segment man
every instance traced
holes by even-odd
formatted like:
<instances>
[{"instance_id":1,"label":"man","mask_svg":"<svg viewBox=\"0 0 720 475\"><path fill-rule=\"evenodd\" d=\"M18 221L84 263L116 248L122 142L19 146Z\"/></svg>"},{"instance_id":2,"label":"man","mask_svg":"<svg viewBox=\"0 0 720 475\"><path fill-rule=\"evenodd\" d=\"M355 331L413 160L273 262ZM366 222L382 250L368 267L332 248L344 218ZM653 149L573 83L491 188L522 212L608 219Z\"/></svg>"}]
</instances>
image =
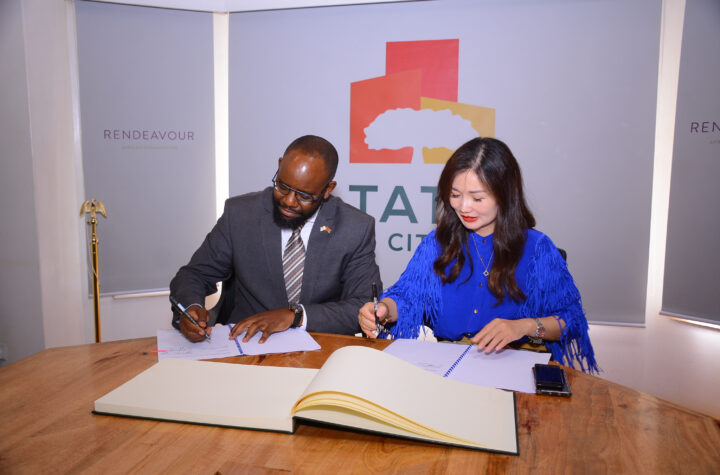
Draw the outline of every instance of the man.
<instances>
[{"instance_id":1,"label":"man","mask_svg":"<svg viewBox=\"0 0 720 475\"><path fill-rule=\"evenodd\" d=\"M244 341L261 331L261 344L273 333L300 326L310 331L346 334L360 332L356 315L361 305L372 297L372 283L381 286L379 270L375 262L374 218L330 195L337 183L333 181L338 161L337 152L332 144L320 137L309 135L294 140L279 160L272 186L260 191L227 199L223 214L188 264L180 269L170 284L171 294L198 323L199 327L175 312L173 323L190 341L202 341L211 330L208 326L210 314L202 305L206 296L216 291L216 282L224 281L218 320L236 323L231 333L233 339L247 330Z\"/></svg>"}]
</instances>

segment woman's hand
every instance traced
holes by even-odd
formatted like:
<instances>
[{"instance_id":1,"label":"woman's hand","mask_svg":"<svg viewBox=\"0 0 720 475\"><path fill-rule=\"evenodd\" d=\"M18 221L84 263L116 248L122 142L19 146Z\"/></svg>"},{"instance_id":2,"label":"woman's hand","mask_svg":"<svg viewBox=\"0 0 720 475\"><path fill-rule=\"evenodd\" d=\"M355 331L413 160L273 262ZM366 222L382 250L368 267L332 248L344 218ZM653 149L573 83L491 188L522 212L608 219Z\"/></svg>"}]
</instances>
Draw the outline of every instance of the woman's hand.
<instances>
[{"instance_id":1,"label":"woman's hand","mask_svg":"<svg viewBox=\"0 0 720 475\"><path fill-rule=\"evenodd\" d=\"M368 302L360 308L358 316L358 321L363 332L370 338L377 338L377 327L375 317L376 315L373 302ZM388 305L382 301L378 303L377 317L383 324L389 320L389 310Z\"/></svg>"},{"instance_id":2,"label":"woman's hand","mask_svg":"<svg viewBox=\"0 0 720 475\"><path fill-rule=\"evenodd\" d=\"M510 343L523 337L535 331L536 324L534 319L529 319L509 320L500 318L496 318L489 323L470 340L477 344L479 350L483 350L487 353L500 350Z\"/></svg>"}]
</instances>

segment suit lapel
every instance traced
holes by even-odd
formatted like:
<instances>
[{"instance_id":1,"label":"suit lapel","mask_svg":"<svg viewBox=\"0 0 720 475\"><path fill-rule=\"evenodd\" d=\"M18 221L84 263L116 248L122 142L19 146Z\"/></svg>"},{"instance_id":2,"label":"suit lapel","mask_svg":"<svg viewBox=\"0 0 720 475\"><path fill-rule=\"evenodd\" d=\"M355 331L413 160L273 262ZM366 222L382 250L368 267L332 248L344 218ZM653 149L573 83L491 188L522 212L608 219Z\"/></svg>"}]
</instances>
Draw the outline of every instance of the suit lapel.
<instances>
[{"instance_id":1,"label":"suit lapel","mask_svg":"<svg viewBox=\"0 0 720 475\"><path fill-rule=\"evenodd\" d=\"M266 263L269 275L267 277L269 283L277 283L277 288L275 292L279 300L287 300L287 296L284 283L284 279L282 263L281 236L280 228L276 225L273 219L272 205L272 192L263 195L263 213L260 219L260 230L262 238L262 244L266 259Z\"/></svg>"},{"instance_id":2,"label":"suit lapel","mask_svg":"<svg viewBox=\"0 0 720 475\"><path fill-rule=\"evenodd\" d=\"M301 295L301 302L312 301L317 281L321 277L323 270L323 261L322 256L334 235L337 201L336 197L331 197L322 206L319 211L310 235L309 241L306 245L306 254Z\"/></svg>"}]
</instances>

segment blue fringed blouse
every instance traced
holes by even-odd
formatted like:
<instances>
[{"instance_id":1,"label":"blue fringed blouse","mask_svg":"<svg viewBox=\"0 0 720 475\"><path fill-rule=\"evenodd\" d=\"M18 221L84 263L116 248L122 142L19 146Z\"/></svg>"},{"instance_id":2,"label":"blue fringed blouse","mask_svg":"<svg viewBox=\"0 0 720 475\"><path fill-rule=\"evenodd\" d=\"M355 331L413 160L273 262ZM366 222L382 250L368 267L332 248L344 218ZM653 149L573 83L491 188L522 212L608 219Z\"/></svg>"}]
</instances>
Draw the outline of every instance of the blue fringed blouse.
<instances>
[{"instance_id":1,"label":"blue fringed blouse","mask_svg":"<svg viewBox=\"0 0 720 475\"><path fill-rule=\"evenodd\" d=\"M555 316L561 318L565 324L560 341L545 341L556 361L574 367L574 361L578 362L582 370L590 373L598 371L579 292L563 258L548 236L531 228L528 232L523 255L516 268L515 277L518 286L527 297L521 304L507 297L496 307L497 300L487 288L487 278L483 273L485 265L492 266L491 256L493 251L492 236L482 237L474 233L469 233L467 246L463 251L467 260L455 282L443 285L439 276L433 272L433 264L441 252L434 230L421 242L400 279L382 295L397 303L398 321L389 328L393 338L417 338L423 325L430 325L437 337L458 340L466 336L473 336L494 318L516 319ZM468 259L472 259L472 270Z\"/></svg>"}]
</instances>

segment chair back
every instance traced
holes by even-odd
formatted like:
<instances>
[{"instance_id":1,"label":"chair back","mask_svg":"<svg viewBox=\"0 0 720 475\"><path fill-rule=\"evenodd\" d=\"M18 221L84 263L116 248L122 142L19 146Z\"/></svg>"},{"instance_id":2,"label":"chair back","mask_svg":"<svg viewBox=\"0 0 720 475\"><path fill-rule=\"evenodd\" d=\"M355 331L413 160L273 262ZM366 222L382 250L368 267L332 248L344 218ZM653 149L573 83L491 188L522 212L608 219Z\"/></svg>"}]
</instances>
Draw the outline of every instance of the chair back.
<instances>
[{"instance_id":1,"label":"chair back","mask_svg":"<svg viewBox=\"0 0 720 475\"><path fill-rule=\"evenodd\" d=\"M564 249L560 248L558 248L558 250L565 261L567 261L567 253Z\"/></svg>"}]
</instances>

